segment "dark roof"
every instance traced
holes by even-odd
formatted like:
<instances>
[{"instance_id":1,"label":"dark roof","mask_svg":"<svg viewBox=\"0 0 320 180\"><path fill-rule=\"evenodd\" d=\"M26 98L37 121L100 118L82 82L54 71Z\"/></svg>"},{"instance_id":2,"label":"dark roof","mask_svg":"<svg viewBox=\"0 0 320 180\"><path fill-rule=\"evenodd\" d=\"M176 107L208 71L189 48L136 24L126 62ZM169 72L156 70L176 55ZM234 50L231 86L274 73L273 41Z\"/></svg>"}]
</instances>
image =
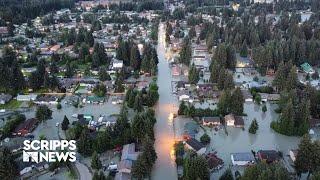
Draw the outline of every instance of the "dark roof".
<instances>
[{"instance_id":1,"label":"dark roof","mask_svg":"<svg viewBox=\"0 0 320 180\"><path fill-rule=\"evenodd\" d=\"M218 155L211 153L210 153L206 155L206 158L210 169L216 168L220 165L224 164L223 160L216 156Z\"/></svg>"},{"instance_id":2,"label":"dark roof","mask_svg":"<svg viewBox=\"0 0 320 180\"><path fill-rule=\"evenodd\" d=\"M315 127L319 127L320 125L320 119L312 118L310 118L309 121L309 125L311 128Z\"/></svg>"},{"instance_id":3,"label":"dark roof","mask_svg":"<svg viewBox=\"0 0 320 180\"><path fill-rule=\"evenodd\" d=\"M279 160L281 158L278 152L274 150L262 150L258 151L258 156L260 159L261 160L266 160L267 163L269 163Z\"/></svg>"},{"instance_id":4,"label":"dark roof","mask_svg":"<svg viewBox=\"0 0 320 180\"><path fill-rule=\"evenodd\" d=\"M235 123L234 121L235 126L244 126L244 121L242 117L240 116L235 116Z\"/></svg>"},{"instance_id":5,"label":"dark roof","mask_svg":"<svg viewBox=\"0 0 320 180\"><path fill-rule=\"evenodd\" d=\"M255 159L252 153L246 152L242 153L234 153L230 155L232 156L234 161L255 161Z\"/></svg>"},{"instance_id":6,"label":"dark roof","mask_svg":"<svg viewBox=\"0 0 320 180\"><path fill-rule=\"evenodd\" d=\"M190 147L191 145L192 149L196 150L194 151L199 151L200 149L204 147L204 145L197 140L193 138L191 138L186 141L186 142Z\"/></svg>"},{"instance_id":7,"label":"dark roof","mask_svg":"<svg viewBox=\"0 0 320 180\"><path fill-rule=\"evenodd\" d=\"M214 117L204 117L201 119L205 122L219 122L220 124L220 117L216 116Z\"/></svg>"},{"instance_id":8,"label":"dark roof","mask_svg":"<svg viewBox=\"0 0 320 180\"><path fill-rule=\"evenodd\" d=\"M29 119L21 123L15 128L14 132L18 133L19 131L24 129L29 131L32 130L37 123L38 122L37 119L33 118Z\"/></svg>"}]
</instances>

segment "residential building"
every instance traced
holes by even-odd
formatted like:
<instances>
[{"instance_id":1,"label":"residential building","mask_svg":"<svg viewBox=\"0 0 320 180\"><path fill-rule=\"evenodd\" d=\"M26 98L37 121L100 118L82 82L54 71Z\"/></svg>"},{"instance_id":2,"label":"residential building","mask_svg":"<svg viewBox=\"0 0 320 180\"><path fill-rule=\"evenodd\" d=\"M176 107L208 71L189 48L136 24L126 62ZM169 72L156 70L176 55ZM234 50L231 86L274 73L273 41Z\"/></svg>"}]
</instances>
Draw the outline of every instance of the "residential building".
<instances>
[{"instance_id":1,"label":"residential building","mask_svg":"<svg viewBox=\"0 0 320 180\"><path fill-rule=\"evenodd\" d=\"M201 155L205 153L206 152L206 148L202 143L197 140L193 138L190 138L186 140L185 143L186 147L191 150L195 151L198 155Z\"/></svg>"},{"instance_id":2,"label":"residential building","mask_svg":"<svg viewBox=\"0 0 320 180\"><path fill-rule=\"evenodd\" d=\"M29 119L23 122L17 126L15 130L14 130L12 134L15 136L23 136L27 135L27 134L32 132L36 127L38 123L38 120L34 118L30 118L32 119Z\"/></svg>"},{"instance_id":3,"label":"residential building","mask_svg":"<svg viewBox=\"0 0 320 180\"><path fill-rule=\"evenodd\" d=\"M6 104L8 102L12 99L12 95L8 94L0 94L0 104Z\"/></svg>"},{"instance_id":4,"label":"residential building","mask_svg":"<svg viewBox=\"0 0 320 180\"><path fill-rule=\"evenodd\" d=\"M32 101L36 100L37 96L36 94L21 95L19 95L21 94L17 95L16 99L18 100L16 101Z\"/></svg>"},{"instance_id":5,"label":"residential building","mask_svg":"<svg viewBox=\"0 0 320 180\"><path fill-rule=\"evenodd\" d=\"M255 163L255 159L252 153L250 152L242 152L240 153L232 153L231 156L231 160L233 165L241 166L250 165Z\"/></svg>"},{"instance_id":6,"label":"residential building","mask_svg":"<svg viewBox=\"0 0 320 180\"><path fill-rule=\"evenodd\" d=\"M258 157L260 161L266 161L264 162L269 163L278 162L281 158L279 154L280 153L274 150L259 150L257 153L257 157Z\"/></svg>"},{"instance_id":7,"label":"residential building","mask_svg":"<svg viewBox=\"0 0 320 180\"><path fill-rule=\"evenodd\" d=\"M216 116L217 117L203 117L202 120L202 124L205 126L217 126L221 125L220 117Z\"/></svg>"}]
</instances>

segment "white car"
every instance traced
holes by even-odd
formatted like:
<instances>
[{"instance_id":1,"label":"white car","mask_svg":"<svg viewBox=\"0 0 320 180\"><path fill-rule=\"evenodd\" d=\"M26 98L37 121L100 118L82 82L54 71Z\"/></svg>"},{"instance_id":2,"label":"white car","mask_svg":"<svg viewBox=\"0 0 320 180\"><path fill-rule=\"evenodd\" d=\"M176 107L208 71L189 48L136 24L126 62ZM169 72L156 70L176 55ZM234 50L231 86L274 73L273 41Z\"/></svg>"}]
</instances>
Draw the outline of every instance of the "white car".
<instances>
[{"instance_id":1,"label":"white car","mask_svg":"<svg viewBox=\"0 0 320 180\"><path fill-rule=\"evenodd\" d=\"M57 122L56 125L57 128L59 126L59 122Z\"/></svg>"}]
</instances>

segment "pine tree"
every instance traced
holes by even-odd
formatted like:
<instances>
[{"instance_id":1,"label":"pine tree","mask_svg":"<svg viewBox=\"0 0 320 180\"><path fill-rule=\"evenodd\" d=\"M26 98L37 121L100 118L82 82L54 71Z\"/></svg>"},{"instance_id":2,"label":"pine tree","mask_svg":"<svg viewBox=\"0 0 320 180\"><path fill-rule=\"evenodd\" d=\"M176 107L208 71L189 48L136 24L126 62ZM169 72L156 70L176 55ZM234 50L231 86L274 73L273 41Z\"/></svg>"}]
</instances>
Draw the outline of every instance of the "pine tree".
<instances>
[{"instance_id":1,"label":"pine tree","mask_svg":"<svg viewBox=\"0 0 320 180\"><path fill-rule=\"evenodd\" d=\"M94 151L92 155L91 166L92 168L97 170L101 169L102 165L98 155L96 151Z\"/></svg>"},{"instance_id":2,"label":"pine tree","mask_svg":"<svg viewBox=\"0 0 320 180\"><path fill-rule=\"evenodd\" d=\"M220 68L217 62L218 61L212 61L211 66L210 64L211 71L210 78L210 82L215 83L217 83L219 78Z\"/></svg>"},{"instance_id":3,"label":"pine tree","mask_svg":"<svg viewBox=\"0 0 320 180\"><path fill-rule=\"evenodd\" d=\"M101 81L110 81L111 79L110 75L108 74L105 68L100 68L98 74L100 82Z\"/></svg>"},{"instance_id":4,"label":"pine tree","mask_svg":"<svg viewBox=\"0 0 320 180\"><path fill-rule=\"evenodd\" d=\"M304 135L306 136L303 136L300 142L296 159L294 163L295 164L295 168L297 172L298 175L301 175L301 173L306 173L311 171L312 167L313 153L315 153L314 145L312 143L309 135Z\"/></svg>"},{"instance_id":5,"label":"pine tree","mask_svg":"<svg viewBox=\"0 0 320 180\"><path fill-rule=\"evenodd\" d=\"M79 153L84 156L88 156L92 154L92 141L89 136L89 133L87 128L84 128L82 131L80 136L78 140L77 141L77 148Z\"/></svg>"},{"instance_id":6,"label":"pine tree","mask_svg":"<svg viewBox=\"0 0 320 180\"><path fill-rule=\"evenodd\" d=\"M140 69L140 65L141 61L140 54L139 50L136 44L133 44L130 51L130 65L134 70L138 70Z\"/></svg>"},{"instance_id":7,"label":"pine tree","mask_svg":"<svg viewBox=\"0 0 320 180\"><path fill-rule=\"evenodd\" d=\"M243 108L244 101L244 98L242 93L240 89L241 88L236 88L233 92L231 97L233 101L234 102L230 104L231 108L231 112L236 115L242 115L243 113L244 106Z\"/></svg>"},{"instance_id":8,"label":"pine tree","mask_svg":"<svg viewBox=\"0 0 320 180\"><path fill-rule=\"evenodd\" d=\"M18 168L15 161L13 156L9 149L7 149L6 147L2 149L0 153L0 179L5 180L9 180L16 179L19 174Z\"/></svg>"},{"instance_id":9,"label":"pine tree","mask_svg":"<svg viewBox=\"0 0 320 180\"><path fill-rule=\"evenodd\" d=\"M256 132L259 128L259 127L258 123L256 119L253 119L252 123L251 124L249 129L249 133L254 134L256 134Z\"/></svg>"},{"instance_id":10,"label":"pine tree","mask_svg":"<svg viewBox=\"0 0 320 180\"><path fill-rule=\"evenodd\" d=\"M139 93L135 96L135 99L133 109L138 112L141 112L143 109L143 101L141 92Z\"/></svg>"},{"instance_id":11,"label":"pine tree","mask_svg":"<svg viewBox=\"0 0 320 180\"><path fill-rule=\"evenodd\" d=\"M240 56L243 57L247 57L248 55L248 51L246 42L244 41L241 48L240 52Z\"/></svg>"},{"instance_id":12,"label":"pine tree","mask_svg":"<svg viewBox=\"0 0 320 180\"><path fill-rule=\"evenodd\" d=\"M67 130L70 123L68 118L65 116L67 115L65 115L63 120L61 124L61 129L65 131Z\"/></svg>"},{"instance_id":13,"label":"pine tree","mask_svg":"<svg viewBox=\"0 0 320 180\"><path fill-rule=\"evenodd\" d=\"M51 118L52 114L52 110L51 110L47 107L49 106L43 105L40 106L39 105L36 111L36 115L35 115L38 121L43 122Z\"/></svg>"},{"instance_id":14,"label":"pine tree","mask_svg":"<svg viewBox=\"0 0 320 180\"><path fill-rule=\"evenodd\" d=\"M199 72L196 68L194 64L192 64L190 68L188 76L189 80L189 83L193 84L197 84L199 80Z\"/></svg>"}]
</instances>

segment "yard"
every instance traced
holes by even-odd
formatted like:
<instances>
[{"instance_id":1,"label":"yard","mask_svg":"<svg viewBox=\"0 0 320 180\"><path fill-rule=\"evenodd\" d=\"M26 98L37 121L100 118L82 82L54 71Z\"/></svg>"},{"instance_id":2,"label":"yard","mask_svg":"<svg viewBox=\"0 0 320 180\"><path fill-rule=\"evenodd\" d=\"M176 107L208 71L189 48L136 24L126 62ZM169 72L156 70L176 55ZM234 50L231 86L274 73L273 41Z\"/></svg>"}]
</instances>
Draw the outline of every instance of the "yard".
<instances>
[{"instance_id":1,"label":"yard","mask_svg":"<svg viewBox=\"0 0 320 180\"><path fill-rule=\"evenodd\" d=\"M0 109L15 109L19 108L22 103L23 102L18 101L14 99L12 99L12 100L5 104L1 104L0 107Z\"/></svg>"}]
</instances>

